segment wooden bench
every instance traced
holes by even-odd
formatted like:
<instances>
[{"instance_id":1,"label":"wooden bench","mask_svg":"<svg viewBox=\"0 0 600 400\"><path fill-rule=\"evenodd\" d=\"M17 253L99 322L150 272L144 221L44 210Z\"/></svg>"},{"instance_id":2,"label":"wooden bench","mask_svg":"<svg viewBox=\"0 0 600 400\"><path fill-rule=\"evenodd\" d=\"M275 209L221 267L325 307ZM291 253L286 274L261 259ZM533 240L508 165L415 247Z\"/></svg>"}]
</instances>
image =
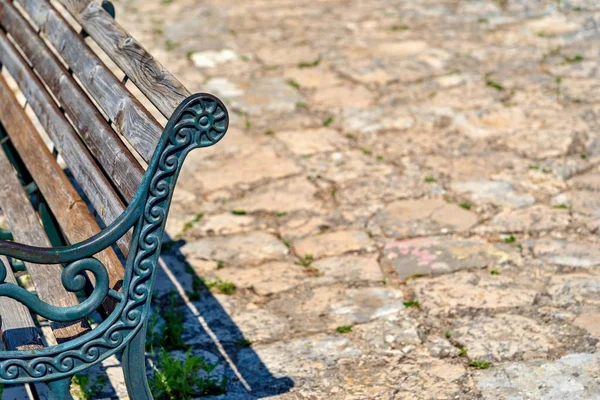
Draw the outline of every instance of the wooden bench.
<instances>
[{"instance_id":1,"label":"wooden bench","mask_svg":"<svg viewBox=\"0 0 600 400\"><path fill-rule=\"evenodd\" d=\"M0 316L1 320L0 383L12 385L46 382L54 399L69 399L71 376L120 352L130 399L152 399L147 383L144 353L145 337L153 282L172 193L185 156L190 150L215 144L226 134L229 114L220 100L208 94L192 94L115 22L112 4L85 0L60 0L57 5L46 0L0 0L0 143L0 205L8 230L0 233L5 240L0 241ZM146 97L168 122L164 128L131 92L130 86ZM86 317L100 310L105 319L92 330ZM16 284L29 276L34 292ZM47 320L52 333L43 335L39 325Z\"/></svg>"}]
</instances>

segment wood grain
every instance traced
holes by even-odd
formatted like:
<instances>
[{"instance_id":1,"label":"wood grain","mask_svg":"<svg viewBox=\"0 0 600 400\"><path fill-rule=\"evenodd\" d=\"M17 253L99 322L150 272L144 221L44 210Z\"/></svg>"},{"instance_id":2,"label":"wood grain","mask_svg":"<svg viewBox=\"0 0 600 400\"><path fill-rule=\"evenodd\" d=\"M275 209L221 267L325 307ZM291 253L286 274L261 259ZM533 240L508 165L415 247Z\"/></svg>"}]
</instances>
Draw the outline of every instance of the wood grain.
<instances>
[{"instance_id":1,"label":"wood grain","mask_svg":"<svg viewBox=\"0 0 600 400\"><path fill-rule=\"evenodd\" d=\"M108 224L116 219L124 210L124 206L114 189L72 127L58 108L56 104L43 85L11 43L5 34L0 31L0 62L5 66L17 83L34 112L68 166L71 172L85 193L90 202L103 221ZM67 234L72 230L77 231L77 226L81 221L65 219L63 229ZM127 235L118 242L119 247L126 253L132 235ZM70 203L57 203L57 207L64 207ZM50 205L55 215L58 212ZM5 128L10 128L10 124L5 124ZM46 196L47 200L51 200L51 196ZM80 241L90 236L75 240ZM19 153L23 156L23 152L19 149Z\"/></svg>"},{"instance_id":2,"label":"wood grain","mask_svg":"<svg viewBox=\"0 0 600 400\"><path fill-rule=\"evenodd\" d=\"M44 232L43 227L9 161L4 152L0 150L0 168L3 172L0 176L0 203L15 241L43 247L49 247L50 243ZM78 300L75 294L65 290L61 282L61 276L62 268L57 265L25 264L40 299L54 306L63 307L78 305ZM53 333L59 343L78 336L88 330L87 322L82 321L71 323L63 323L51 322ZM25 307L7 298L2 298L4 302L16 303L9 307L0 309L0 313L3 318L3 323L20 325L31 322L31 317ZM4 328L5 336L10 329ZM30 330L35 325L29 325ZM31 333L28 329L24 333ZM18 313L23 315L10 315ZM21 306L16 308L15 304Z\"/></svg>"},{"instance_id":3,"label":"wood grain","mask_svg":"<svg viewBox=\"0 0 600 400\"><path fill-rule=\"evenodd\" d=\"M22 350L22 351L39 349L43 347L41 330L35 326L35 322L26 307L14 300L6 297L0 297L0 332L4 345L7 350ZM6 257L0 255L0 262L7 268L7 275L6 282L14 284L17 283ZM4 153L0 151L0 158L5 157Z\"/></svg>"},{"instance_id":4,"label":"wood grain","mask_svg":"<svg viewBox=\"0 0 600 400\"><path fill-rule=\"evenodd\" d=\"M34 67L35 70L60 103L86 145L94 157L122 195L127 199L131 199L135 193L141 181L144 172L123 142L112 129L76 82L32 28L8 0L0 0L0 23L11 36Z\"/></svg>"},{"instance_id":5,"label":"wood grain","mask_svg":"<svg viewBox=\"0 0 600 400\"><path fill-rule=\"evenodd\" d=\"M117 132L125 137L146 162L150 160L162 131L162 127L155 119L114 75L90 48L81 37L52 5L46 0L16 0L69 66L85 88L115 125ZM7 0L1 2L7 4Z\"/></svg>"},{"instance_id":6,"label":"wood grain","mask_svg":"<svg viewBox=\"0 0 600 400\"><path fill-rule=\"evenodd\" d=\"M191 94L187 89L114 20L110 16L99 4L91 0L59 0L88 33L117 65L122 69L129 78L166 118L170 117L178 105Z\"/></svg>"},{"instance_id":7,"label":"wood grain","mask_svg":"<svg viewBox=\"0 0 600 400\"><path fill-rule=\"evenodd\" d=\"M5 128L11 140L38 186L68 240L72 243L80 242L100 232L100 228L88 209L86 204L81 198L46 146L22 108L4 78L0 75L0 120ZM124 270L115 252L110 247L95 256L106 266L109 275L111 288L118 289L122 286Z\"/></svg>"}]
</instances>

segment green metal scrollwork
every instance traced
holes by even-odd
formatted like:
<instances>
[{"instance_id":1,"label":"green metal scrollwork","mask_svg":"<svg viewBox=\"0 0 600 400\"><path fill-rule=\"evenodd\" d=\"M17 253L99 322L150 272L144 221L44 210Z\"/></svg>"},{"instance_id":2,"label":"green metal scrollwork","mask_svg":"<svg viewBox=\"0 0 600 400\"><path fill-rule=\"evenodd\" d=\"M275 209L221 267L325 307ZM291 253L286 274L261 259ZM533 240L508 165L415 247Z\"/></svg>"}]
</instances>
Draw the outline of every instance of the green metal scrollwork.
<instances>
[{"instance_id":1,"label":"green metal scrollwork","mask_svg":"<svg viewBox=\"0 0 600 400\"><path fill-rule=\"evenodd\" d=\"M75 306L69 307L56 307L42 301L36 296L27 290L15 284L5 282L7 274L6 268L4 264L0 262L0 296L4 296L12 298L25 305L32 311L41 316L52 321L65 322L75 321L89 315L98 308L109 293L109 281L108 274L104 265L98 260L94 258L85 258L74 262L63 269L61 276L61 280L63 285L68 291L77 292L85 288L86 283L85 272L90 271L95 277L96 283L92 292L88 298L84 301Z\"/></svg>"},{"instance_id":2,"label":"green metal scrollwork","mask_svg":"<svg viewBox=\"0 0 600 400\"><path fill-rule=\"evenodd\" d=\"M56 381L73 375L123 349L144 327L150 308L150 301L164 228L175 184L186 155L195 148L211 146L221 140L228 128L228 113L222 102L214 96L207 94L197 94L189 97L177 108L166 127L138 191L124 213L99 234L83 242L74 245L49 249L22 245L0 240L0 254L30 262L50 264L57 263L69 263L62 275L62 282L67 290L79 290L85 282L84 271L91 271L96 277L96 287L88 299L75 307L59 308L43 303L40 299L10 283L4 282L6 271L0 268L0 295L11 297L21 302L37 313L49 319L64 322L77 320L91 313L108 295L119 301L113 312L95 329L67 343L28 352L10 351L0 353L0 383L11 384L39 381ZM118 293L108 289L108 277L105 267L91 256L113 244L131 228L135 228L126 265L125 277L122 292Z\"/></svg>"}]
</instances>

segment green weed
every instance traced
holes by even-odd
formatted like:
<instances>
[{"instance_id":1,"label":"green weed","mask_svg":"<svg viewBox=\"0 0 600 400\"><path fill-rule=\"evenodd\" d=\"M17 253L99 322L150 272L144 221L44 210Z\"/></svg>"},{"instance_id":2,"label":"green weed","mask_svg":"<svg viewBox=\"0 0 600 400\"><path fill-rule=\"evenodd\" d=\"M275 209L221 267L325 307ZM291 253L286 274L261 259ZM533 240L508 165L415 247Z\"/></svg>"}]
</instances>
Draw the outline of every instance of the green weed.
<instances>
[{"instance_id":1,"label":"green weed","mask_svg":"<svg viewBox=\"0 0 600 400\"><path fill-rule=\"evenodd\" d=\"M458 205L464 209L469 210L472 208L472 204L471 204L467 202L463 202Z\"/></svg>"},{"instance_id":2,"label":"green weed","mask_svg":"<svg viewBox=\"0 0 600 400\"><path fill-rule=\"evenodd\" d=\"M491 363L487 361L483 360L471 360L468 365L477 369L486 369L490 367Z\"/></svg>"},{"instance_id":3,"label":"green weed","mask_svg":"<svg viewBox=\"0 0 600 400\"><path fill-rule=\"evenodd\" d=\"M341 334L348 333L352 331L352 326L348 325L343 325L345 326L340 326L336 328L336 332L337 332Z\"/></svg>"},{"instance_id":4,"label":"green weed","mask_svg":"<svg viewBox=\"0 0 600 400\"><path fill-rule=\"evenodd\" d=\"M97 394L105 387L107 383L107 379L103 376L99 376L93 384L89 375L75 375L72 380L72 382L77 388L77 397L81 400L92 400L97 397Z\"/></svg>"},{"instance_id":5,"label":"green weed","mask_svg":"<svg viewBox=\"0 0 600 400\"><path fill-rule=\"evenodd\" d=\"M334 118L331 116L328 117L328 118L324 120L322 124L324 127L328 127L329 126L334 122Z\"/></svg>"},{"instance_id":6,"label":"green weed","mask_svg":"<svg viewBox=\"0 0 600 400\"><path fill-rule=\"evenodd\" d=\"M192 356L189 350L186 354L184 359L180 360L173 357L163 349L158 358L154 370L154 374L150 377L149 381L152 392L156 400L187 400L202 396L214 396L226 393L226 379L224 376L220 381L207 375L214 370L215 365L208 364L202 357Z\"/></svg>"},{"instance_id":7,"label":"green weed","mask_svg":"<svg viewBox=\"0 0 600 400\"><path fill-rule=\"evenodd\" d=\"M321 57L318 57L317 59L310 61L301 62L298 64L298 68L313 68L318 66L321 62Z\"/></svg>"}]
</instances>

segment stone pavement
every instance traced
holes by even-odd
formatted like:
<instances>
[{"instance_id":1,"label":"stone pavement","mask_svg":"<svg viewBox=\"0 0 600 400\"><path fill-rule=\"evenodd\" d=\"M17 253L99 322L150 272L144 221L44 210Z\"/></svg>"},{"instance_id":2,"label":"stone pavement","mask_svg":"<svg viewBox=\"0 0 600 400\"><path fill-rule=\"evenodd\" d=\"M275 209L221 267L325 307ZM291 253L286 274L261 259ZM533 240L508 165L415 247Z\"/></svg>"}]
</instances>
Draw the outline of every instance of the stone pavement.
<instances>
[{"instance_id":1,"label":"stone pavement","mask_svg":"<svg viewBox=\"0 0 600 400\"><path fill-rule=\"evenodd\" d=\"M191 154L180 179L168 225L169 238L165 258L174 279L187 294L178 307L187 317L183 341L218 366L214 373L228 376L228 398L345 399L600 399L600 308L600 67L600 3L594 0L277 0L129 0L117 2L117 19L192 90L216 93L226 101L233 117L229 135L219 146ZM157 310L173 286L165 274L157 287ZM224 351L252 391L250 395L222 355ZM220 340L220 348L212 343L203 320Z\"/></svg>"}]
</instances>

